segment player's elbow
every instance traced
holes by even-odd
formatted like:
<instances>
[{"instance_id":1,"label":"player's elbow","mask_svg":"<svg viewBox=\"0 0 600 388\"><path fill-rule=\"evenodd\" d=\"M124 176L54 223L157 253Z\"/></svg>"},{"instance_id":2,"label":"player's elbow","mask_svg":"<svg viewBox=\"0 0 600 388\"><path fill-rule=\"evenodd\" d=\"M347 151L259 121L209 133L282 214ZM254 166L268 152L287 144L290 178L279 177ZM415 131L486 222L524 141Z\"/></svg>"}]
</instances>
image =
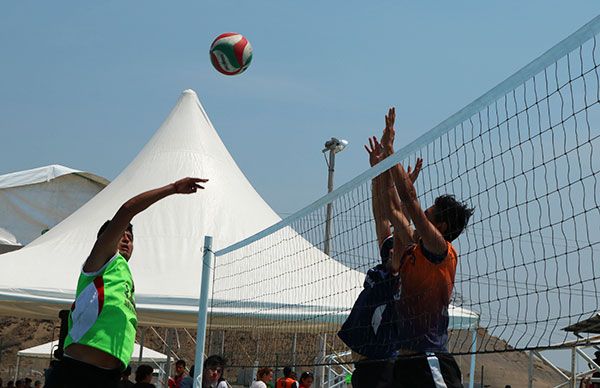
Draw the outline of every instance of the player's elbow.
<instances>
[{"instance_id":1,"label":"player's elbow","mask_svg":"<svg viewBox=\"0 0 600 388\"><path fill-rule=\"evenodd\" d=\"M135 216L137 206L136 201L132 199L130 199L122 205L121 206L118 211L117 214L118 215L126 217L133 217L134 214Z\"/></svg>"}]
</instances>

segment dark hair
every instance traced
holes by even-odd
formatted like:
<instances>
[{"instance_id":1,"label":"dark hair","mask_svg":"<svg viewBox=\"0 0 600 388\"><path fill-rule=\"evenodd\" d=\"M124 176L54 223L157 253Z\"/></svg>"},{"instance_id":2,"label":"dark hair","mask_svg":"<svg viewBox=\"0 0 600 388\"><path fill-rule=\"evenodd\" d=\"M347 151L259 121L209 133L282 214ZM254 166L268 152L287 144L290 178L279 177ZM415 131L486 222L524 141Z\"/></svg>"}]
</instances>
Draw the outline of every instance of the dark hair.
<instances>
[{"instance_id":1,"label":"dark hair","mask_svg":"<svg viewBox=\"0 0 600 388\"><path fill-rule=\"evenodd\" d=\"M124 376L130 376L132 371L131 365L128 365L125 370L122 371L121 375Z\"/></svg>"},{"instance_id":2,"label":"dark hair","mask_svg":"<svg viewBox=\"0 0 600 388\"><path fill-rule=\"evenodd\" d=\"M179 360L174 364L177 366L183 366L185 369L186 363L184 360L181 359Z\"/></svg>"},{"instance_id":3,"label":"dark hair","mask_svg":"<svg viewBox=\"0 0 600 388\"><path fill-rule=\"evenodd\" d=\"M311 372L306 371L302 373L300 378L300 382L303 382L304 379L310 377L314 379L313 373Z\"/></svg>"},{"instance_id":4,"label":"dark hair","mask_svg":"<svg viewBox=\"0 0 600 388\"><path fill-rule=\"evenodd\" d=\"M149 375L152 375L154 370L153 370L152 366L146 364L142 364L137 367L136 372L135 381L139 383L146 379Z\"/></svg>"},{"instance_id":5,"label":"dark hair","mask_svg":"<svg viewBox=\"0 0 600 388\"><path fill-rule=\"evenodd\" d=\"M260 379L266 375L267 375L273 372L273 369L266 367L262 367L264 368L260 368L257 372L257 379Z\"/></svg>"},{"instance_id":6,"label":"dark hair","mask_svg":"<svg viewBox=\"0 0 600 388\"><path fill-rule=\"evenodd\" d=\"M104 232L108 226L111 221L112 220L109 220L105 221L98 231L97 236L98 237L100 237ZM133 239L133 227L131 223L130 222L126 230L130 232Z\"/></svg>"},{"instance_id":7,"label":"dark hair","mask_svg":"<svg viewBox=\"0 0 600 388\"><path fill-rule=\"evenodd\" d=\"M451 242L459 236L465 228L474 211L474 208L468 208L466 204L460 202L455 199L454 195L445 194L436 198L434 204L435 208L434 221L446 223L447 229L443 235L446 240Z\"/></svg>"},{"instance_id":8,"label":"dark hair","mask_svg":"<svg viewBox=\"0 0 600 388\"><path fill-rule=\"evenodd\" d=\"M226 360L222 357L218 355L210 355L204 362L204 369L211 367L219 367L224 368L226 364Z\"/></svg>"},{"instance_id":9,"label":"dark hair","mask_svg":"<svg viewBox=\"0 0 600 388\"><path fill-rule=\"evenodd\" d=\"M293 369L289 366L285 366L283 369L283 373L285 377L289 377L293 372Z\"/></svg>"},{"instance_id":10,"label":"dark hair","mask_svg":"<svg viewBox=\"0 0 600 388\"><path fill-rule=\"evenodd\" d=\"M390 258L390 253L393 247L393 235L390 235L385 239L381 245L380 250L380 255L382 263L383 264L385 264Z\"/></svg>"}]
</instances>

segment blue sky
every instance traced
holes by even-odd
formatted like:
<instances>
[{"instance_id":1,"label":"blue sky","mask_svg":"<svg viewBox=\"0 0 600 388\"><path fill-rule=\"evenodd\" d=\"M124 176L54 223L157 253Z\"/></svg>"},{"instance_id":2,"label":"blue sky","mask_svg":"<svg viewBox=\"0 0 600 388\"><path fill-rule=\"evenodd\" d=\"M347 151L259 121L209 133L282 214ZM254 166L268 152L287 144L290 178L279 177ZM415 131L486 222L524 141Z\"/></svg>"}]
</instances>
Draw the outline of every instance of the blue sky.
<instances>
[{"instance_id":1,"label":"blue sky","mask_svg":"<svg viewBox=\"0 0 600 388\"><path fill-rule=\"evenodd\" d=\"M237 163L264 199L283 217L303 207L325 193L327 173L321 150L331 136L347 139L351 146L337 158L336 187L354 177L369 167L363 146L368 136L380 133L386 108L395 104L398 114L398 147L418 137L522 67L598 14L600 5L597 1L505 1L487 2L470 0L458 2L413 1L233 2L201 1L0 2L0 131L1 135L0 174L57 163L113 179L131 161L164 120L183 89L195 89L216 128ZM243 33L254 46L252 67L240 77L224 77L211 67L207 50L215 36L228 30Z\"/></svg>"},{"instance_id":2,"label":"blue sky","mask_svg":"<svg viewBox=\"0 0 600 388\"><path fill-rule=\"evenodd\" d=\"M380 131L387 106L397 105L400 132L398 146L413 139L470 102L598 14L600 5L592 1L414 2L400 1L362 2L350 1L310 2L208 2L108 1L95 3L68 1L60 2L3 2L0 6L0 45L2 52L0 79L0 129L3 139L0 157L0 174L55 163L89 171L112 179L129 163L163 121L184 88L195 89L225 144L256 189L277 212L285 216L318 198L326 191L326 167L321 151L324 141L333 136L347 139L351 146L337 158L336 186L364 171L368 162L362 146L369 135ZM206 54L214 37L228 30L245 34L254 46L254 60L248 71L239 77L225 77L213 70Z\"/></svg>"}]
</instances>

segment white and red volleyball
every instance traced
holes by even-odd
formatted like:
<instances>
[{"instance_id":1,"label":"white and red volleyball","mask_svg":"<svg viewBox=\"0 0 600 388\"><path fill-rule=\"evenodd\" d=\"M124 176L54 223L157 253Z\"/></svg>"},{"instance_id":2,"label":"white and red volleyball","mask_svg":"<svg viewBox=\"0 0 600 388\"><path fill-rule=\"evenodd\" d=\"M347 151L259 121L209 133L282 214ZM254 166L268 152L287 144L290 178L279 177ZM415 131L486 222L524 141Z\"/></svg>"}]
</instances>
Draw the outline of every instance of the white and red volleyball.
<instances>
[{"instance_id":1,"label":"white and red volleyball","mask_svg":"<svg viewBox=\"0 0 600 388\"><path fill-rule=\"evenodd\" d=\"M243 35L229 31L218 36L213 42L210 49L210 55L211 61L216 70L225 75L235 75L240 74L246 70L250 64L252 59L252 48L249 42Z\"/></svg>"}]
</instances>

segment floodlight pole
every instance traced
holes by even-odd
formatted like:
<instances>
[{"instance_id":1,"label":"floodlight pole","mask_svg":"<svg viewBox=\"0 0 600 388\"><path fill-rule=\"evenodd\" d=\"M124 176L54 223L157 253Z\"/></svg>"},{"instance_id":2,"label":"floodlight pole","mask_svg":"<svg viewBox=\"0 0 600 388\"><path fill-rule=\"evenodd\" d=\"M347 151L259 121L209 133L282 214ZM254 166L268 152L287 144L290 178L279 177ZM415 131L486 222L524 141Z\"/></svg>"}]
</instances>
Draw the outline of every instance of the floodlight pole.
<instances>
[{"instance_id":1,"label":"floodlight pole","mask_svg":"<svg viewBox=\"0 0 600 388\"><path fill-rule=\"evenodd\" d=\"M325 143L325 148L321 151L324 153L329 151L329 158L326 157L326 161L328 166L328 177L327 194L333 191L334 182L335 158L336 153L343 151L348 144L347 140L339 140L333 137ZM330 256L332 215L333 209L333 202L328 202L326 209L326 218L324 242L323 250L326 255Z\"/></svg>"},{"instance_id":2,"label":"floodlight pole","mask_svg":"<svg viewBox=\"0 0 600 388\"><path fill-rule=\"evenodd\" d=\"M326 255L330 256L330 250L331 228L333 206L332 202L328 202L326 209L326 220L325 231L324 248L323 250ZM328 177L327 194L333 191L334 180L335 158L336 151L332 148L329 150L328 173Z\"/></svg>"},{"instance_id":3,"label":"floodlight pole","mask_svg":"<svg viewBox=\"0 0 600 388\"><path fill-rule=\"evenodd\" d=\"M201 385L200 381L203 374L204 353L206 333L207 326L206 325L207 319L209 290L211 270L213 263L214 254L212 250L212 236L205 236L201 283L200 290L199 304L197 324L197 332L195 358L194 378L194 388L199 388Z\"/></svg>"}]
</instances>

